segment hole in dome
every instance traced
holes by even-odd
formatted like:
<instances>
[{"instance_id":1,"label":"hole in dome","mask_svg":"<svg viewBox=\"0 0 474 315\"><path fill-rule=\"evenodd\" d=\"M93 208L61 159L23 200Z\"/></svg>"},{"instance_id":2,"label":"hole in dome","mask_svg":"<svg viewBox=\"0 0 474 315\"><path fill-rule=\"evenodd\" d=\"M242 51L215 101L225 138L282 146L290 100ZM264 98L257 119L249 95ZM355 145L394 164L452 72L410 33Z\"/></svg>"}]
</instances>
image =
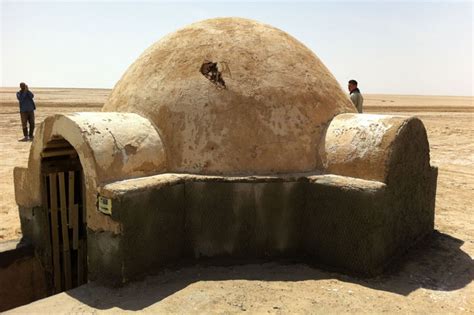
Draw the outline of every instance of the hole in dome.
<instances>
[{"instance_id":1,"label":"hole in dome","mask_svg":"<svg viewBox=\"0 0 474 315\"><path fill-rule=\"evenodd\" d=\"M224 89L226 88L225 82L223 78L222 79L222 74L218 67L218 62L206 61L201 65L200 70L201 74L213 83L216 87Z\"/></svg>"}]
</instances>

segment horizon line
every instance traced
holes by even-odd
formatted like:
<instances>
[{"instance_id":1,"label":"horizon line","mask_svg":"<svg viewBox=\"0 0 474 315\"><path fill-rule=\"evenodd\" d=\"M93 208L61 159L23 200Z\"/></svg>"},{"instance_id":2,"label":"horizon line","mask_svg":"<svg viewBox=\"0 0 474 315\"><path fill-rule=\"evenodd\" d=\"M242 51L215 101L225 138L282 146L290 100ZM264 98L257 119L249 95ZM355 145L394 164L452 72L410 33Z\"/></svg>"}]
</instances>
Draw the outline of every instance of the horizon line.
<instances>
[{"instance_id":1,"label":"horizon line","mask_svg":"<svg viewBox=\"0 0 474 315\"><path fill-rule=\"evenodd\" d=\"M361 94L364 95L388 95L411 96L425 96L448 97L468 97L472 98L474 97L474 93L471 95L458 95L450 94L452 95L442 94L415 94L407 93L409 94L398 93L376 92L365 92ZM87 87L44 87L36 86L38 87L34 87L34 89L67 89L71 90L75 89L80 90L80 89L85 90L85 89L94 90L113 90L114 88L115 87L109 88ZM0 89L18 89L18 87L12 86L0 86Z\"/></svg>"}]
</instances>

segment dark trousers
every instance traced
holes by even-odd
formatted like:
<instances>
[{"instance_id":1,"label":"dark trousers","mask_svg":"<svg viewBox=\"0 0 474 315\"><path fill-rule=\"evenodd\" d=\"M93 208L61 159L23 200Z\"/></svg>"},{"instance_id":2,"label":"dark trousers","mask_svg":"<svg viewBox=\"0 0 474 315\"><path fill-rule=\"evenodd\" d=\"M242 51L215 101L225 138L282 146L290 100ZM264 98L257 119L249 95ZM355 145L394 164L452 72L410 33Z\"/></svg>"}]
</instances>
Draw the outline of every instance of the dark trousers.
<instances>
[{"instance_id":1,"label":"dark trousers","mask_svg":"<svg viewBox=\"0 0 474 315\"><path fill-rule=\"evenodd\" d=\"M35 129L35 118L34 111L31 111L27 112L20 112L23 131L24 138L25 136L33 137L34 127ZM29 133L27 125L29 122Z\"/></svg>"}]
</instances>

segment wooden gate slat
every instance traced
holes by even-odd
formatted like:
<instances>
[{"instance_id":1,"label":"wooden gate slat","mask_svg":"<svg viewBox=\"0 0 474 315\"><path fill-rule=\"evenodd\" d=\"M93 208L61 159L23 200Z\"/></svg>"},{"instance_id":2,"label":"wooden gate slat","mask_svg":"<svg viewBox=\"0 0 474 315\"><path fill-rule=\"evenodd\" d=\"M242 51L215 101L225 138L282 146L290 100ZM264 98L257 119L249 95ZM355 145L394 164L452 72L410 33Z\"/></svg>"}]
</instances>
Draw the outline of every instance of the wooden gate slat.
<instances>
[{"instance_id":1,"label":"wooden gate slat","mask_svg":"<svg viewBox=\"0 0 474 315\"><path fill-rule=\"evenodd\" d=\"M87 202L85 194L86 188L85 177L83 172L82 171L80 175L81 177L81 185L82 183L81 189L82 207L82 223L80 223L84 225L84 228L87 221L87 210L86 212L87 206ZM85 230L84 233L86 233Z\"/></svg>"},{"instance_id":2,"label":"wooden gate slat","mask_svg":"<svg viewBox=\"0 0 474 315\"><path fill-rule=\"evenodd\" d=\"M78 215L79 211L79 206L78 204L74 204L73 206L73 210L72 212L74 216L73 225L73 235L72 248L73 250L77 250L78 249L79 235Z\"/></svg>"},{"instance_id":3,"label":"wooden gate slat","mask_svg":"<svg viewBox=\"0 0 474 315\"><path fill-rule=\"evenodd\" d=\"M74 203L75 201L75 172L70 170L68 175L69 185L69 225L72 230L73 238L72 247L73 251L78 249L78 232L79 234L78 227L78 205Z\"/></svg>"},{"instance_id":4,"label":"wooden gate slat","mask_svg":"<svg viewBox=\"0 0 474 315\"><path fill-rule=\"evenodd\" d=\"M57 175L58 174L54 173L49 174L50 191L51 213L50 211L51 219L51 227L52 243L53 261L54 287L56 292L60 292L61 290L60 254L59 251L58 220L57 197Z\"/></svg>"},{"instance_id":5,"label":"wooden gate slat","mask_svg":"<svg viewBox=\"0 0 474 315\"><path fill-rule=\"evenodd\" d=\"M81 176L81 189L82 211L82 222L80 222L81 230L84 234L79 237L82 239L82 245L81 262L80 266L81 270L81 276L79 284L87 283L87 223L86 225L87 219L87 211L86 188L86 182L83 170L81 171L79 176Z\"/></svg>"},{"instance_id":6,"label":"wooden gate slat","mask_svg":"<svg viewBox=\"0 0 474 315\"><path fill-rule=\"evenodd\" d=\"M63 249L63 260L65 283L65 290L69 290L71 287L71 264L70 251L69 236L67 220L67 205L66 196L65 173L60 171L59 176L59 180L60 202L61 224L62 231Z\"/></svg>"},{"instance_id":7,"label":"wooden gate slat","mask_svg":"<svg viewBox=\"0 0 474 315\"><path fill-rule=\"evenodd\" d=\"M74 172L69 170L68 175L68 224L70 228L73 228L73 211L72 211L74 203Z\"/></svg>"},{"instance_id":8,"label":"wooden gate slat","mask_svg":"<svg viewBox=\"0 0 474 315\"><path fill-rule=\"evenodd\" d=\"M43 175L42 178L43 191L42 198L42 203L44 211L46 217L43 222L46 222L45 227L45 235L44 233L45 242L49 248L46 250L48 257L46 264L46 270L52 270L52 256L53 258L52 249L51 224L49 215L51 207L48 203L48 188L49 178L47 175Z\"/></svg>"}]
</instances>

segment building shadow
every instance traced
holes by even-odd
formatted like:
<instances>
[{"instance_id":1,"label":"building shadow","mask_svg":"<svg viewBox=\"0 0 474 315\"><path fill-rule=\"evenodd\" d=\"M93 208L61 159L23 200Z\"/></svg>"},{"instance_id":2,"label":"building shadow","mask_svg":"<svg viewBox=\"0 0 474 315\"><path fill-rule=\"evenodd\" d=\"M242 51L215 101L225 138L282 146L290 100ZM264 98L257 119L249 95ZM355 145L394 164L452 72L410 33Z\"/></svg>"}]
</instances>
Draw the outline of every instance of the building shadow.
<instances>
[{"instance_id":1,"label":"building shadow","mask_svg":"<svg viewBox=\"0 0 474 315\"><path fill-rule=\"evenodd\" d=\"M158 274L146 277L143 281L133 282L124 287L118 288L105 287L96 283L90 283L65 293L91 307L103 310L116 307L125 310L137 311L157 303L192 284L201 281L251 280L260 281L289 281L294 282L312 280L336 279L342 282L357 284L374 290L385 291L405 296L420 288L438 291L451 291L461 289L473 281L474 277L474 263L470 256L460 249L464 241L436 231L412 248L404 255L391 263L386 272L379 276L371 278L362 278L343 274L312 266L299 262L281 261L250 263L236 265L234 260L232 265L222 261L200 261L191 265L183 265L163 271Z\"/></svg>"}]
</instances>

